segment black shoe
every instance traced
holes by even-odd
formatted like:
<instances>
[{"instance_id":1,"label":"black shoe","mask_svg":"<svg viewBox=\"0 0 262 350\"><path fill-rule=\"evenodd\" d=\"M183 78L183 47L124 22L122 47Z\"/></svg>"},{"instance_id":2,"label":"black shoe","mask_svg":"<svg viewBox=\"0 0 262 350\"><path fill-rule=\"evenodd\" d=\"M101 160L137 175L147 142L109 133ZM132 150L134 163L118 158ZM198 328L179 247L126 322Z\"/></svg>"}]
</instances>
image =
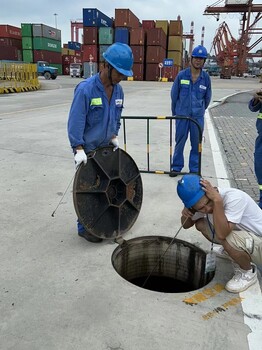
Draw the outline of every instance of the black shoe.
<instances>
[{"instance_id":1,"label":"black shoe","mask_svg":"<svg viewBox=\"0 0 262 350\"><path fill-rule=\"evenodd\" d=\"M175 177L181 174L180 173L180 172L173 170L171 170L171 172L169 174L170 177Z\"/></svg>"},{"instance_id":2,"label":"black shoe","mask_svg":"<svg viewBox=\"0 0 262 350\"><path fill-rule=\"evenodd\" d=\"M98 243L103 241L103 239L101 238L99 238L85 231L84 232L80 232L77 234L81 237L82 237L88 241L94 243Z\"/></svg>"}]
</instances>

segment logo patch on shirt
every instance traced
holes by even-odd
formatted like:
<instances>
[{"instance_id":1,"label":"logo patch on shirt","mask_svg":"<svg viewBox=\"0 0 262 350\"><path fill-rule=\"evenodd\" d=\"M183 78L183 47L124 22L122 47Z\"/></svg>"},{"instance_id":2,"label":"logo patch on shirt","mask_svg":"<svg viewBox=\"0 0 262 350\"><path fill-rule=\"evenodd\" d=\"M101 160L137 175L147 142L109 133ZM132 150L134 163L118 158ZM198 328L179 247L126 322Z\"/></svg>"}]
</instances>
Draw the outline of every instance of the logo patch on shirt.
<instances>
[{"instance_id":1,"label":"logo patch on shirt","mask_svg":"<svg viewBox=\"0 0 262 350\"><path fill-rule=\"evenodd\" d=\"M102 105L102 98L92 98L91 101L90 106L95 105Z\"/></svg>"},{"instance_id":2,"label":"logo patch on shirt","mask_svg":"<svg viewBox=\"0 0 262 350\"><path fill-rule=\"evenodd\" d=\"M179 83L186 85L190 85L190 81L189 80L181 79L181 82Z\"/></svg>"},{"instance_id":3,"label":"logo patch on shirt","mask_svg":"<svg viewBox=\"0 0 262 350\"><path fill-rule=\"evenodd\" d=\"M199 85L199 88L205 90L207 89L207 87L202 85Z\"/></svg>"},{"instance_id":4,"label":"logo patch on shirt","mask_svg":"<svg viewBox=\"0 0 262 350\"><path fill-rule=\"evenodd\" d=\"M123 100L121 99L116 99L115 102L116 106L122 106L123 102Z\"/></svg>"}]
</instances>

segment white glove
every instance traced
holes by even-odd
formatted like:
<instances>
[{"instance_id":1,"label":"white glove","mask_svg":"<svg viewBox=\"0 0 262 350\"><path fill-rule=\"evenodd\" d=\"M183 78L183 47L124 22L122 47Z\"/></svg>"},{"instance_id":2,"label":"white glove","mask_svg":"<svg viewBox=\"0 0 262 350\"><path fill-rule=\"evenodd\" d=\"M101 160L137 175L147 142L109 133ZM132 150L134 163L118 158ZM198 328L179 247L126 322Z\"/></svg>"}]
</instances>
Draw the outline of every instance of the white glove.
<instances>
[{"instance_id":1,"label":"white glove","mask_svg":"<svg viewBox=\"0 0 262 350\"><path fill-rule=\"evenodd\" d=\"M79 167L82 162L84 162L85 165L87 162L87 157L85 152L82 148L81 150L77 150L75 155L74 157L76 165L76 170Z\"/></svg>"},{"instance_id":2,"label":"white glove","mask_svg":"<svg viewBox=\"0 0 262 350\"><path fill-rule=\"evenodd\" d=\"M118 137L115 137L111 139L111 142L113 145L114 146L113 151L116 151L119 147L119 142L117 138Z\"/></svg>"}]
</instances>

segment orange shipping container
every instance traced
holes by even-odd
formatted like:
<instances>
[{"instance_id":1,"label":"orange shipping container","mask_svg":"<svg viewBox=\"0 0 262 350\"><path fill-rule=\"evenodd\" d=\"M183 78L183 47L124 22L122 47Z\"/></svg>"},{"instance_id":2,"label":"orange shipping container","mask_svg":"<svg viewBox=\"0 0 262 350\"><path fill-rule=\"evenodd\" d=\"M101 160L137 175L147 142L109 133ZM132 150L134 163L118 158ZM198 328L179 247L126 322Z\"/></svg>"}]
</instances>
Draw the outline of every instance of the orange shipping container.
<instances>
[{"instance_id":1,"label":"orange shipping container","mask_svg":"<svg viewBox=\"0 0 262 350\"><path fill-rule=\"evenodd\" d=\"M165 49L166 49L167 43L167 37L165 33L162 28L152 28L154 29L149 29L147 32L147 45L150 46L156 45L157 46L161 46Z\"/></svg>"},{"instance_id":2,"label":"orange shipping container","mask_svg":"<svg viewBox=\"0 0 262 350\"><path fill-rule=\"evenodd\" d=\"M134 63L140 63L144 62L145 56L145 51L144 46L136 45L132 45L131 48L133 53L134 59Z\"/></svg>"},{"instance_id":3,"label":"orange shipping container","mask_svg":"<svg viewBox=\"0 0 262 350\"><path fill-rule=\"evenodd\" d=\"M182 36L183 34L183 25L181 20L170 20L169 27L169 35L171 36L175 35L178 36Z\"/></svg>"},{"instance_id":4,"label":"orange shipping container","mask_svg":"<svg viewBox=\"0 0 262 350\"><path fill-rule=\"evenodd\" d=\"M145 32L143 28L132 28L130 31L130 45L144 45L145 43Z\"/></svg>"},{"instance_id":5,"label":"orange shipping container","mask_svg":"<svg viewBox=\"0 0 262 350\"><path fill-rule=\"evenodd\" d=\"M163 62L163 61L166 57L166 50L160 46L149 46L147 47L146 56L146 63L158 63Z\"/></svg>"},{"instance_id":6,"label":"orange shipping container","mask_svg":"<svg viewBox=\"0 0 262 350\"><path fill-rule=\"evenodd\" d=\"M115 9L115 19L114 23L115 27L121 27L138 28L140 25L139 20L135 15L130 9Z\"/></svg>"},{"instance_id":7,"label":"orange shipping container","mask_svg":"<svg viewBox=\"0 0 262 350\"><path fill-rule=\"evenodd\" d=\"M144 65L140 63L134 63L133 68L132 66L133 74L133 79L137 81L143 81L144 79Z\"/></svg>"}]
</instances>

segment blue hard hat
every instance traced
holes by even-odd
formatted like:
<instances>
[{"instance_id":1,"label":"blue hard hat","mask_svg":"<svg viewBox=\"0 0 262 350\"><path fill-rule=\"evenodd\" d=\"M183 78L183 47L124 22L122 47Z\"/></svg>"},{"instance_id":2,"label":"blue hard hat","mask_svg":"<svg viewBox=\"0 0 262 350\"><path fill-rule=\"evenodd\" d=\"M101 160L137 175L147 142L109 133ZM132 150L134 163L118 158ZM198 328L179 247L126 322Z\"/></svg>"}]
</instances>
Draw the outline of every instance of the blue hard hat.
<instances>
[{"instance_id":1,"label":"blue hard hat","mask_svg":"<svg viewBox=\"0 0 262 350\"><path fill-rule=\"evenodd\" d=\"M133 54L131 48L126 44L117 42L108 47L108 48L103 54L103 56L108 63L120 73L126 76L133 76L132 65L133 67Z\"/></svg>"},{"instance_id":2,"label":"blue hard hat","mask_svg":"<svg viewBox=\"0 0 262 350\"><path fill-rule=\"evenodd\" d=\"M190 208L194 206L205 194L205 193L202 188L200 182L201 177L199 175L193 174L186 174L178 181L177 188L177 193L180 198L183 202L186 208Z\"/></svg>"},{"instance_id":3,"label":"blue hard hat","mask_svg":"<svg viewBox=\"0 0 262 350\"><path fill-rule=\"evenodd\" d=\"M191 55L192 57L196 57L206 59L207 57L207 51L205 47L201 45L196 46L193 50Z\"/></svg>"}]
</instances>

